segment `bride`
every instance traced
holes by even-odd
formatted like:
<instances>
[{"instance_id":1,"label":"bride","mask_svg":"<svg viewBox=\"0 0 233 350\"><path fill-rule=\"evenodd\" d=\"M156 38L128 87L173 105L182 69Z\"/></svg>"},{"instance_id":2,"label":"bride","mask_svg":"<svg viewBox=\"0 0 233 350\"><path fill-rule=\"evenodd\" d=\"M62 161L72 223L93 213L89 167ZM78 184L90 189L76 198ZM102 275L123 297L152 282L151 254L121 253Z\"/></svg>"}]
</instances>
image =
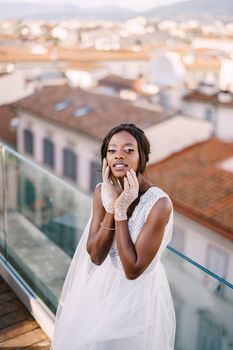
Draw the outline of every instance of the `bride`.
<instances>
[{"instance_id":1,"label":"bride","mask_svg":"<svg viewBox=\"0 0 233 350\"><path fill-rule=\"evenodd\" d=\"M172 236L173 218L173 210L172 203L168 195L161 189L150 184L143 175L150 152L150 145L143 131L133 124L122 124L112 129L105 137L101 149L103 182L97 186L94 193L92 213L77 248L66 277L56 315L55 328L51 350L174 350L175 326L175 315L172 297L164 268L161 262L161 256Z\"/></svg>"}]
</instances>

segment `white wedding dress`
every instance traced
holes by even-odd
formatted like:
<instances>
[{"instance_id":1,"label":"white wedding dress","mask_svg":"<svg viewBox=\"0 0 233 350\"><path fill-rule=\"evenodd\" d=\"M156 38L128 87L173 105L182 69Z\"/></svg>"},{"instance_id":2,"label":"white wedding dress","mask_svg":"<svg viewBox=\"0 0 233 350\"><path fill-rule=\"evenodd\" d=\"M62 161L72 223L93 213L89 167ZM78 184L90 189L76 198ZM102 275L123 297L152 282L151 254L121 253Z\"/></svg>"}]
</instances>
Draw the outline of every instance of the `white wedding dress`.
<instances>
[{"instance_id":1,"label":"white wedding dress","mask_svg":"<svg viewBox=\"0 0 233 350\"><path fill-rule=\"evenodd\" d=\"M91 217L88 223L74 255L64 284L56 316L55 329L51 350L173 350L175 334L175 315L172 297L164 268L161 262L161 256L172 236L173 218L173 209L166 227L160 247L154 259L141 276L134 280L128 280L125 276L116 245L114 241L107 257L102 265L97 266L92 263L86 249L86 245ZM152 207L159 198L169 196L158 187L151 187L141 196L140 200L128 222L131 239L135 242L143 226Z\"/></svg>"}]
</instances>

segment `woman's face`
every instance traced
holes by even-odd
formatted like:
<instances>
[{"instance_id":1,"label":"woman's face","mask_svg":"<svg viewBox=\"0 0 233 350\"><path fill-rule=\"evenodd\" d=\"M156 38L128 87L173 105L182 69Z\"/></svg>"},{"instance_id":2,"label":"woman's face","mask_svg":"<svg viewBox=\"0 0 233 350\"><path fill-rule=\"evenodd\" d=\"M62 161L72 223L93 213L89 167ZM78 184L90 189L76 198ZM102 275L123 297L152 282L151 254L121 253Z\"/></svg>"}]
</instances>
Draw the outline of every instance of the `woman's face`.
<instances>
[{"instance_id":1,"label":"woman's face","mask_svg":"<svg viewBox=\"0 0 233 350\"><path fill-rule=\"evenodd\" d=\"M127 171L131 169L131 168L136 171L138 167L139 158L139 154L137 140L129 133L125 131L120 131L120 132L112 136L109 143L107 151L106 159L109 166L110 166L111 172L115 177L120 178L125 176Z\"/></svg>"}]
</instances>

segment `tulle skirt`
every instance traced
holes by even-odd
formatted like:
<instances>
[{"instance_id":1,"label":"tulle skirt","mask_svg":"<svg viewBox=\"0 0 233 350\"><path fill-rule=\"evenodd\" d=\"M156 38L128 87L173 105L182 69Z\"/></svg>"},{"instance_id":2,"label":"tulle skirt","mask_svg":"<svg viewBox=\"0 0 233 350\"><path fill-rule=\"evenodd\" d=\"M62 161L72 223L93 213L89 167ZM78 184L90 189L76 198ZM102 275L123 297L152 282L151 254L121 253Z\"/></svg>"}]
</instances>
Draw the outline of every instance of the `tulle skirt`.
<instances>
[{"instance_id":1,"label":"tulle skirt","mask_svg":"<svg viewBox=\"0 0 233 350\"><path fill-rule=\"evenodd\" d=\"M159 259L155 268L152 272L143 274L135 280L125 279L124 271L116 268L108 256L102 265L98 266L91 263L89 256L84 249L83 244L81 261L77 270L77 256L80 258L80 252L74 258L64 286L63 293L58 311L53 341L51 349L56 350L168 350L174 350L175 328L175 315L172 297L164 268Z\"/></svg>"}]
</instances>

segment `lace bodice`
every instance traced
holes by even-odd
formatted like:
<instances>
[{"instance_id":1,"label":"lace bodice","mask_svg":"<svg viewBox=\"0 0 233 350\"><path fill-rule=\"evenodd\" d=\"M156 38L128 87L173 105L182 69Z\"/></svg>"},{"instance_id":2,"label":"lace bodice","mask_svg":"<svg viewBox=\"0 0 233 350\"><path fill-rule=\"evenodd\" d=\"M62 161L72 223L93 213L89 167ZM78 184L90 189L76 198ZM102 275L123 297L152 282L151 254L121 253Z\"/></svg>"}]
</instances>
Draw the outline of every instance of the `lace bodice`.
<instances>
[{"instance_id":1,"label":"lace bodice","mask_svg":"<svg viewBox=\"0 0 233 350\"><path fill-rule=\"evenodd\" d=\"M128 226L132 241L135 243L140 232L147 219L148 214L153 206L160 198L165 197L170 197L164 191L157 187L150 187L141 197L139 202L135 208L132 215L128 221ZM173 209L169 217L169 221L166 225L162 241L159 249L156 255L150 264L144 272L145 273L151 272L155 269L156 263L161 257L162 253L170 241L172 236L173 216ZM118 269L123 270L122 264L119 256L117 248L115 239L114 238L109 254L113 265Z\"/></svg>"}]
</instances>

